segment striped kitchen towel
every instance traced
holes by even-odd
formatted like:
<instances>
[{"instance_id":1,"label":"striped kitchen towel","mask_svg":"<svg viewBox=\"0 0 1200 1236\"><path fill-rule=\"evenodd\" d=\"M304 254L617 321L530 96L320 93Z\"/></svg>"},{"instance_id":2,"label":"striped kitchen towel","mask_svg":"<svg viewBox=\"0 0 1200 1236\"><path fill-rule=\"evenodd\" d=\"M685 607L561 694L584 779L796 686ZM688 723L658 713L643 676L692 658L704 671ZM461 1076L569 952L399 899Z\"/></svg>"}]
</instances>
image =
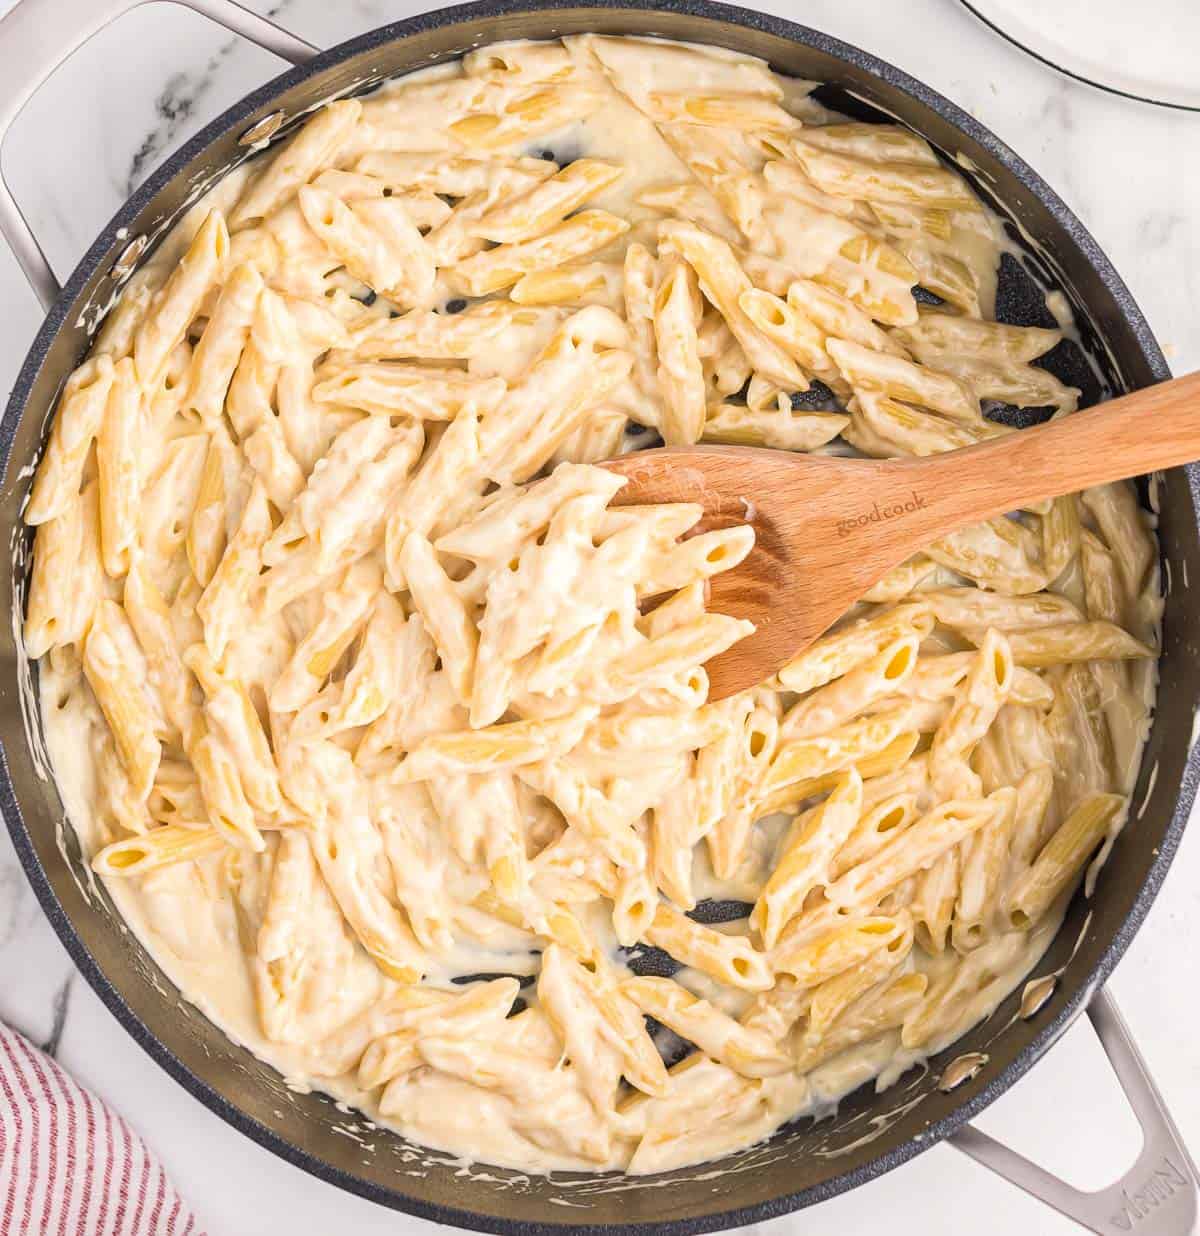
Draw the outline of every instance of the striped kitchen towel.
<instances>
[{"instance_id":1,"label":"striped kitchen towel","mask_svg":"<svg viewBox=\"0 0 1200 1236\"><path fill-rule=\"evenodd\" d=\"M0 1023L0 1232L5 1236L203 1236L199 1222L179 1196L157 1159L121 1117L76 1083L51 1059L9 1028Z\"/></svg>"}]
</instances>

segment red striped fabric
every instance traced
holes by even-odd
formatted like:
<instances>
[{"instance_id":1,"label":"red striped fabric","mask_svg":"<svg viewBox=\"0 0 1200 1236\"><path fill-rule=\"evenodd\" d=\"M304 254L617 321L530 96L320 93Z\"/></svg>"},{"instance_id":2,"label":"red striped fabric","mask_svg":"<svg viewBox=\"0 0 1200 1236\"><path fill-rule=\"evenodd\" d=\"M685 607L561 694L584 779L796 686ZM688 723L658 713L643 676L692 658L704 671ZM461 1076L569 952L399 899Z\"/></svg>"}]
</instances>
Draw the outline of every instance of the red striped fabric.
<instances>
[{"instance_id":1,"label":"red striped fabric","mask_svg":"<svg viewBox=\"0 0 1200 1236\"><path fill-rule=\"evenodd\" d=\"M205 1236L197 1219L180 1198L158 1161L123 1119L72 1080L56 1063L12 1030L0 1024L0 1233L4 1236Z\"/></svg>"}]
</instances>

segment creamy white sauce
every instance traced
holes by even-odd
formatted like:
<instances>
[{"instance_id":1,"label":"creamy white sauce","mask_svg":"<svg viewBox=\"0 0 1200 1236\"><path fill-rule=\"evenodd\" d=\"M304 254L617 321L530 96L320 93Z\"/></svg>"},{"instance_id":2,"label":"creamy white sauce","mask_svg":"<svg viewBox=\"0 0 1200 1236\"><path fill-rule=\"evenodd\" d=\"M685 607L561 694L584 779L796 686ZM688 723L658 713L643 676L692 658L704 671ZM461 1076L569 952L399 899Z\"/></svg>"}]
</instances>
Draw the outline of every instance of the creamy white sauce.
<instances>
[{"instance_id":1,"label":"creamy white sauce","mask_svg":"<svg viewBox=\"0 0 1200 1236\"><path fill-rule=\"evenodd\" d=\"M317 1069L313 1045L271 1041L262 1032L247 956L241 911L223 871L225 854L155 872L139 881L110 879L105 885L126 925L184 996L231 1038L277 1069L296 1092L319 1090L371 1119L338 1130L371 1152L378 1127L393 1128L421 1143L462 1156L465 1163L485 1162L537 1171L626 1166L632 1143L618 1135L607 1165L551 1151L521 1135L509 1099L443 1076L415 1079L403 1117L382 1115L376 1092L360 1089L352 1071L333 1076ZM1043 954L1059 925L1062 905L1027 935L1003 934L971 954L971 963L992 976L937 1041L907 1050L893 1031L822 1064L807 1077L771 1083L776 1097L758 1123L746 1128L697 1131L689 1142L686 1161L704 1160L762 1137L798 1116L829 1114L846 1093L874 1079L881 1090L992 1012ZM533 143L569 157L607 158L625 165L626 176L588 203L631 219L635 238L660 215L636 201L645 190L688 178L685 166L641 110L615 94L603 108ZM91 694L79 689L75 667L42 662L40 704L48 757L69 818L85 854L93 854L106 842L99 824L96 751L105 724ZM531 975L538 970L528 934L515 929L487 946L462 942L445 954L424 981L432 987L455 991L452 979L469 973ZM758 823L751 841L756 858L734 881L716 879L700 846L694 872L697 897L752 901L760 890L789 819L776 815ZM341 952L333 987L324 993L337 1025L376 1000L387 983L360 948ZM1127 723L1114 733L1116 780L1128 789L1133 783L1147 726L1145 704L1153 698L1154 668L1148 666L1126 701ZM994 302L996 255L1007 244L990 218L985 226L955 234L960 257L979 275L985 312ZM512 332L471 362L472 373L516 375L546 340ZM787 235L784 252L800 268L817 270L836 248L838 226L827 221ZM681 984L735 1018L750 1004L750 996L686 968L675 977ZM580 914L617 969L625 966L606 914L584 907ZM251 172L241 168L215 188L200 182L194 195L210 192L204 203L232 206ZM920 1100L914 1099L872 1118L869 1132L829 1153L846 1153L878 1136ZM169 270L194 230L195 215L156 254L155 269ZM658 91L691 87L667 57L652 84ZM1160 603L1151 591L1140 601L1139 634L1156 629ZM1075 329L1065 297L1056 292L1046 302L1068 335ZM266 644L238 649L246 661L281 658L280 648ZM948 962L914 954L914 964L936 975ZM110 303L85 309L89 330L112 308ZM535 988L521 990L526 1003L536 1004ZM404 81L444 77L444 69ZM29 678L28 664L21 662L22 682ZM755 503L744 499L749 519Z\"/></svg>"}]
</instances>

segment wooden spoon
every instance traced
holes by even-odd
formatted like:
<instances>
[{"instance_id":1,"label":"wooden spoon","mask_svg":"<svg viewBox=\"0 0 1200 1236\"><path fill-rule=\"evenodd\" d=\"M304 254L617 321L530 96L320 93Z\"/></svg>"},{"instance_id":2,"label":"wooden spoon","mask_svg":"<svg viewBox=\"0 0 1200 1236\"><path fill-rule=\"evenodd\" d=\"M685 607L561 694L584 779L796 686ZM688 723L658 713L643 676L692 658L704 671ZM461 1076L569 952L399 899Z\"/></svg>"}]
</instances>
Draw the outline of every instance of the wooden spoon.
<instances>
[{"instance_id":1,"label":"wooden spoon","mask_svg":"<svg viewBox=\"0 0 1200 1236\"><path fill-rule=\"evenodd\" d=\"M712 700L724 698L766 679L818 637L889 571L932 542L960 528L1027 505L1087 488L1200 459L1200 372L1118 398L1096 408L958 450L925 458L880 460L811 456L761 448L712 445L638 451L602 464L628 478L618 503L697 502L705 507L698 531L748 522L756 531L756 545L740 566L711 578L710 609L753 621L756 632L706 664Z\"/></svg>"}]
</instances>

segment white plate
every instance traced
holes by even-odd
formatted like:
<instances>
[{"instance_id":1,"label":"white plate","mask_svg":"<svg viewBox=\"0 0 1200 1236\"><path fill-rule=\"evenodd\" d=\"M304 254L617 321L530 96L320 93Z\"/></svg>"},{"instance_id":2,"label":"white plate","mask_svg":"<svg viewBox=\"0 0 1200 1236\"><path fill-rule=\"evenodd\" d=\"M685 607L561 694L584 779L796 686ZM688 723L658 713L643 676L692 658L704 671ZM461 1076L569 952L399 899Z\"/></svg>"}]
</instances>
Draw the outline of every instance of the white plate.
<instances>
[{"instance_id":1,"label":"white plate","mask_svg":"<svg viewBox=\"0 0 1200 1236\"><path fill-rule=\"evenodd\" d=\"M1200 111L1200 0L959 0L968 10L1012 43L1061 72L1102 89L1159 105Z\"/></svg>"}]
</instances>

